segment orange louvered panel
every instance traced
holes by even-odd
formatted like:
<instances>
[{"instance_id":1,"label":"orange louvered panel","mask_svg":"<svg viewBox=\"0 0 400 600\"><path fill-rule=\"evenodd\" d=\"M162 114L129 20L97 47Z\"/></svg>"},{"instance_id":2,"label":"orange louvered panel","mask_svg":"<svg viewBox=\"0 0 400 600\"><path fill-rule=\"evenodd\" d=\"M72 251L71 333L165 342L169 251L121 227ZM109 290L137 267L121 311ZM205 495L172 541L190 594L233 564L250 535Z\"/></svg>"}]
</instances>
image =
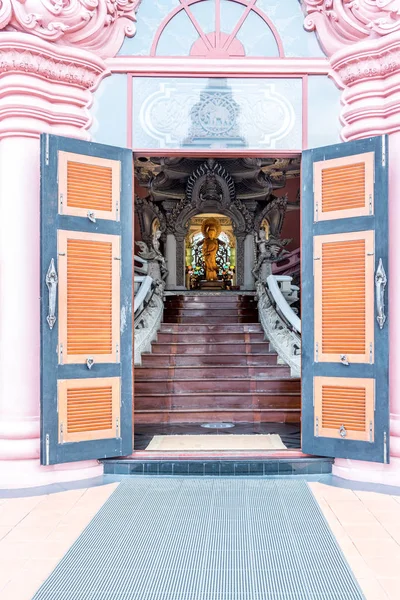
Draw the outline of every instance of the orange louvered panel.
<instances>
[{"instance_id":1,"label":"orange louvered panel","mask_svg":"<svg viewBox=\"0 0 400 600\"><path fill-rule=\"evenodd\" d=\"M88 240L78 240L68 239L67 244L67 276L68 280L67 299L67 354L83 354L87 355L96 354L112 354L112 244Z\"/></svg>"},{"instance_id":2,"label":"orange louvered panel","mask_svg":"<svg viewBox=\"0 0 400 600\"><path fill-rule=\"evenodd\" d=\"M373 379L334 377L314 377L315 435L326 437L341 438L357 440L372 441L373 436L375 383Z\"/></svg>"},{"instance_id":3,"label":"orange louvered panel","mask_svg":"<svg viewBox=\"0 0 400 600\"><path fill-rule=\"evenodd\" d=\"M91 210L112 211L112 169L109 167L68 161L67 172L67 206L71 207L93 209Z\"/></svg>"},{"instance_id":4,"label":"orange louvered panel","mask_svg":"<svg viewBox=\"0 0 400 600\"><path fill-rule=\"evenodd\" d=\"M120 237L116 236L81 232L59 231L58 237L59 253L59 315L60 363L85 363L89 359L93 359L94 363L119 362L120 286Z\"/></svg>"},{"instance_id":5,"label":"orange louvered panel","mask_svg":"<svg viewBox=\"0 0 400 600\"><path fill-rule=\"evenodd\" d=\"M120 378L95 378L93 379L82 379L60 380L58 384L59 441L59 443L111 438L119 436L120 424Z\"/></svg>"},{"instance_id":6,"label":"orange louvered panel","mask_svg":"<svg viewBox=\"0 0 400 600\"><path fill-rule=\"evenodd\" d=\"M119 200L121 184L121 163L117 160L106 159L64 152L59 152L58 188L59 194L59 214L87 218L94 220L100 219L119 220Z\"/></svg>"},{"instance_id":7,"label":"orange louvered panel","mask_svg":"<svg viewBox=\"0 0 400 600\"><path fill-rule=\"evenodd\" d=\"M347 354L363 354L365 350L366 339L365 324L365 289L366 285L365 268L365 239L323 244L322 249L322 352L332 354L338 353Z\"/></svg>"},{"instance_id":8,"label":"orange louvered panel","mask_svg":"<svg viewBox=\"0 0 400 600\"><path fill-rule=\"evenodd\" d=\"M366 424L366 389L362 387L358 388L354 387L327 386L322 385L322 428L338 429L343 425L347 430L356 431L364 431Z\"/></svg>"},{"instance_id":9,"label":"orange louvered panel","mask_svg":"<svg viewBox=\"0 0 400 600\"><path fill-rule=\"evenodd\" d=\"M86 431L106 430L112 428L112 386L107 387L79 388L67 390L67 420L66 427L68 433L76 433Z\"/></svg>"},{"instance_id":10,"label":"orange louvered panel","mask_svg":"<svg viewBox=\"0 0 400 600\"><path fill-rule=\"evenodd\" d=\"M373 232L368 231L320 236L315 237L314 246L315 325L316 361L323 362L373 362L374 320L374 286L373 282L374 270L374 258L373 253L374 239Z\"/></svg>"},{"instance_id":11,"label":"orange louvered panel","mask_svg":"<svg viewBox=\"0 0 400 600\"><path fill-rule=\"evenodd\" d=\"M374 206L374 153L370 152L357 155L343 157L335 159L319 161L314 164L314 220L317 221L344 218L349 218L373 214Z\"/></svg>"},{"instance_id":12,"label":"orange louvered panel","mask_svg":"<svg viewBox=\"0 0 400 600\"><path fill-rule=\"evenodd\" d=\"M361 162L322 170L322 212L361 208L365 206L365 163Z\"/></svg>"}]
</instances>

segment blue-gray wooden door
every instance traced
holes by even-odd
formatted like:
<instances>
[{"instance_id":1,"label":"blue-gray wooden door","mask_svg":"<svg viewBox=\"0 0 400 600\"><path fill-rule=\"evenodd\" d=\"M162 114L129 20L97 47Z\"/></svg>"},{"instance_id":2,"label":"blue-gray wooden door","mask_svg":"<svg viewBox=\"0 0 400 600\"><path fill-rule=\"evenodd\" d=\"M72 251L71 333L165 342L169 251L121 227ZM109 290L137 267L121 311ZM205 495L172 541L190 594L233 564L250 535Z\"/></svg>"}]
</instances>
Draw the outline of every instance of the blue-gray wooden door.
<instances>
[{"instance_id":1,"label":"blue-gray wooden door","mask_svg":"<svg viewBox=\"0 0 400 600\"><path fill-rule=\"evenodd\" d=\"M41 139L41 464L47 465L66 462L126 455L132 452L132 154L129 150L44 134Z\"/></svg>"},{"instance_id":2,"label":"blue-gray wooden door","mask_svg":"<svg viewBox=\"0 0 400 600\"><path fill-rule=\"evenodd\" d=\"M389 394L388 381L389 351L388 338L389 312L387 288L388 268L388 144L386 135L303 152L302 169L302 441L302 451L309 454L381 462L389 462Z\"/></svg>"}]
</instances>

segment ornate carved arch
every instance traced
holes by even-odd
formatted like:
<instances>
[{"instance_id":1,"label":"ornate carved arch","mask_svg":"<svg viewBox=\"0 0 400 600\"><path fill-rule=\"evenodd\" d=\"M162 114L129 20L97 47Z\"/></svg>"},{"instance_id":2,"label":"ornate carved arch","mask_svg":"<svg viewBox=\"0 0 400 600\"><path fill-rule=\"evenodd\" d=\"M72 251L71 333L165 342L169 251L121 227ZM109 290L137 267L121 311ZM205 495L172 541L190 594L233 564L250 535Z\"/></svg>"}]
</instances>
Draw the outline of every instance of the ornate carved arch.
<instances>
[{"instance_id":1,"label":"ornate carved arch","mask_svg":"<svg viewBox=\"0 0 400 600\"><path fill-rule=\"evenodd\" d=\"M284 221L288 200L287 194L281 197L274 197L260 213L256 217L254 223L255 230L257 231L261 228L261 224L264 219L268 220L270 227L270 236L276 238L280 237Z\"/></svg>"}]
</instances>

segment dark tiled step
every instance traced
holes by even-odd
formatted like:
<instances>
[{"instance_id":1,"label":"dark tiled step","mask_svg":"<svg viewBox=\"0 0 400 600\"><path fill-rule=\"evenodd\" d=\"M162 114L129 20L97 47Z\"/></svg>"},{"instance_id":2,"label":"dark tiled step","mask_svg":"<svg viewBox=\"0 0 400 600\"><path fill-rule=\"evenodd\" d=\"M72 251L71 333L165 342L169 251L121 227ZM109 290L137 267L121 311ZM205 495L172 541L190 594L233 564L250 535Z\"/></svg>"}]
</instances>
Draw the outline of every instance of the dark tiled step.
<instances>
[{"instance_id":1,"label":"dark tiled step","mask_svg":"<svg viewBox=\"0 0 400 600\"><path fill-rule=\"evenodd\" d=\"M253 459L249 458L237 460L210 459L206 460L186 459L152 459L150 455L147 460L143 459L107 459L103 460L105 474L128 475L140 475L211 476L274 476L311 475L331 473L333 459L315 457L289 458Z\"/></svg>"},{"instance_id":2,"label":"dark tiled step","mask_svg":"<svg viewBox=\"0 0 400 600\"><path fill-rule=\"evenodd\" d=\"M260 341L247 344L243 341L228 342L204 342L200 343L188 342L156 342L152 344L152 354L168 354L173 352L177 354L198 354L196 355L225 353L236 354L242 354L261 355L265 355L270 353L270 347L269 342Z\"/></svg>"},{"instance_id":3,"label":"dark tiled step","mask_svg":"<svg viewBox=\"0 0 400 600\"><path fill-rule=\"evenodd\" d=\"M243 392L252 393L275 391L284 392L298 392L300 388L300 382L298 379L280 378L257 379L243 378L219 378L217 379L208 377L203 379L156 379L151 381L135 379L135 393L145 395L159 393L176 394L225 392L230 395Z\"/></svg>"},{"instance_id":4,"label":"dark tiled step","mask_svg":"<svg viewBox=\"0 0 400 600\"><path fill-rule=\"evenodd\" d=\"M268 364L272 364L276 365L278 357L276 353L271 353L261 355L231 354L219 353L213 354L209 353L199 354L160 354L142 354L142 366L148 367L171 366L219 366L224 365L260 366Z\"/></svg>"},{"instance_id":5,"label":"dark tiled step","mask_svg":"<svg viewBox=\"0 0 400 600\"><path fill-rule=\"evenodd\" d=\"M225 377L229 377L230 379L290 377L290 368L284 365L265 364L263 365L250 366L230 365L196 366L144 366L135 368L135 381L147 381L163 379L201 379L210 377L219 379Z\"/></svg>"}]
</instances>

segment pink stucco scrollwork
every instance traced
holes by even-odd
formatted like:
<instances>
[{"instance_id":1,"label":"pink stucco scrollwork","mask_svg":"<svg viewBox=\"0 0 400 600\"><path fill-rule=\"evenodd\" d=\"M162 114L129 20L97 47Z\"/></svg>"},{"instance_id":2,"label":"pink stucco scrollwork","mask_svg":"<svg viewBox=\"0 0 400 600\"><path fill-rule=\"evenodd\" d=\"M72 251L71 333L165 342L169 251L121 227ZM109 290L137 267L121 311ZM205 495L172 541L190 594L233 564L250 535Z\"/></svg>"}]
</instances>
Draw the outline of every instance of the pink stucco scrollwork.
<instances>
[{"instance_id":1,"label":"pink stucco scrollwork","mask_svg":"<svg viewBox=\"0 0 400 600\"><path fill-rule=\"evenodd\" d=\"M395 32L400 31L400 0L301 0L306 14L304 26L307 31L316 31L321 45L329 56L346 46L367 39L372 40Z\"/></svg>"},{"instance_id":2,"label":"pink stucco scrollwork","mask_svg":"<svg viewBox=\"0 0 400 600\"><path fill-rule=\"evenodd\" d=\"M46 41L61 45L78 47L95 53L102 58L108 58L114 56L118 51L125 36L132 37L136 30L136 9L141 0L0 0L0 29L32 34Z\"/></svg>"}]
</instances>

